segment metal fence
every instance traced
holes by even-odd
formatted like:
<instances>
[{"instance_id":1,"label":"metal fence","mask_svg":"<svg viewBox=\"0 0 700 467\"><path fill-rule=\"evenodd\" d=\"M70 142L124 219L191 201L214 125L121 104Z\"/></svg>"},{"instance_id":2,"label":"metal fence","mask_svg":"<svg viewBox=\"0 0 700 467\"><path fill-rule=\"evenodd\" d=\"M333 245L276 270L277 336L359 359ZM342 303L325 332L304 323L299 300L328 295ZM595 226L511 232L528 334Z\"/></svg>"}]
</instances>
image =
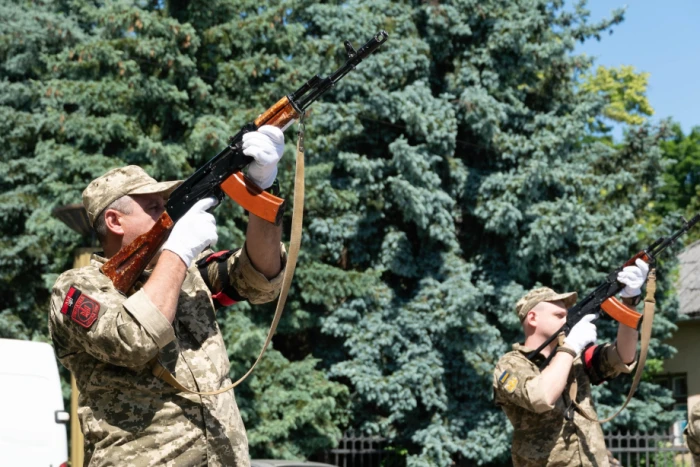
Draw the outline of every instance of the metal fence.
<instances>
[{"instance_id":1,"label":"metal fence","mask_svg":"<svg viewBox=\"0 0 700 467\"><path fill-rule=\"evenodd\" d=\"M629 467L641 466L670 467L691 467L693 463L683 435L670 433L666 434L650 433L605 433L606 444L609 450L622 466Z\"/></svg>"},{"instance_id":2,"label":"metal fence","mask_svg":"<svg viewBox=\"0 0 700 467\"><path fill-rule=\"evenodd\" d=\"M347 432L341 440L337 448L325 452L319 460L342 467L380 467L387 456L385 439L380 437L355 435L353 432Z\"/></svg>"},{"instance_id":3,"label":"metal fence","mask_svg":"<svg viewBox=\"0 0 700 467\"><path fill-rule=\"evenodd\" d=\"M674 434L640 433L613 433L607 432L605 436L606 446L623 467L692 467L693 463L683 435ZM314 459L341 467L398 467L404 458L391 450L384 438L356 435L349 431L344 435L337 448L327 451Z\"/></svg>"}]
</instances>

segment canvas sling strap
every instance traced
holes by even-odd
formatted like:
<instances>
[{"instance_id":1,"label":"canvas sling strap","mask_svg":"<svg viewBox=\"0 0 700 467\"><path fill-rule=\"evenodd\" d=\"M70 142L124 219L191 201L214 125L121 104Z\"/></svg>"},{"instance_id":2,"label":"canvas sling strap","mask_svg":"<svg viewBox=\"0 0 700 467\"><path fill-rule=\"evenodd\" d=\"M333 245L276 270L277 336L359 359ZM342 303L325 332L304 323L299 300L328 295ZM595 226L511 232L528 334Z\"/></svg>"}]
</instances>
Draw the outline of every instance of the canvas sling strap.
<instances>
[{"instance_id":1,"label":"canvas sling strap","mask_svg":"<svg viewBox=\"0 0 700 467\"><path fill-rule=\"evenodd\" d=\"M272 323L261 351L256 360L247 372L235 382L228 386L214 391L196 391L188 388L181 384L169 370L163 366L157 358L151 362L152 372L156 377L164 381L180 391L205 396L213 396L229 391L240 384L249 376L260 361L274 334L281 317L294 273L300 247L302 232L304 196L304 149L303 142L304 130L303 115L302 113L298 123L299 127L297 145L294 192L290 242L287 258L286 268L283 278L281 289Z\"/></svg>"},{"instance_id":2,"label":"canvas sling strap","mask_svg":"<svg viewBox=\"0 0 700 467\"><path fill-rule=\"evenodd\" d=\"M585 418L594 422L604 423L609 421L616 417L627 406L634 394L640 381L644 368L651 336L655 307L656 277L654 268L652 268L648 274L646 290L646 294L644 302L644 313L642 321L640 353L636 369L631 388L625 401L621 407L612 415L604 419L598 419L586 413L576 401L577 392L578 386L575 378L569 389L569 397L573 404L578 408L578 412Z\"/></svg>"}]
</instances>

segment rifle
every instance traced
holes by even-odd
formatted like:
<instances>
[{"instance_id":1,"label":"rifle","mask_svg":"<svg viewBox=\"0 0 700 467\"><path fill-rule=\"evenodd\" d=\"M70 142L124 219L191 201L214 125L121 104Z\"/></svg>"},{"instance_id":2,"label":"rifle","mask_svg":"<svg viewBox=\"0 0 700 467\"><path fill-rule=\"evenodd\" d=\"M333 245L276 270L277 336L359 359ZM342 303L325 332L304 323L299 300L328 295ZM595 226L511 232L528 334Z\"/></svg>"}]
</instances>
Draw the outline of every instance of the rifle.
<instances>
[{"instance_id":1,"label":"rifle","mask_svg":"<svg viewBox=\"0 0 700 467\"><path fill-rule=\"evenodd\" d=\"M650 265L655 264L658 255L671 245L686 232L700 221L700 213L688 221L682 217L683 226L667 238L663 237L659 238L649 247L637 253L624 264L607 275L603 282L599 285L589 294L567 310L567 323L536 349L528 354L527 358L531 361L547 346L563 332L567 335L573 327L585 316L589 314L595 314L597 319L603 316L607 316L629 327L640 331L643 315L626 306L614 297L626 286L616 280L618 273L625 267L634 265L637 259L641 259ZM540 370L546 367L556 353L552 352L540 366Z\"/></svg>"},{"instance_id":2,"label":"rifle","mask_svg":"<svg viewBox=\"0 0 700 467\"><path fill-rule=\"evenodd\" d=\"M324 78L317 74L292 93L283 97L253 121L243 126L237 134L230 138L227 147L198 169L173 192L166 203L166 209L150 231L138 237L103 265L102 272L111 279L116 289L124 293L129 290L159 250L174 225L197 201L212 196L221 201L225 193L245 209L270 222L279 223L284 211L284 200L262 190L244 176L240 171L254 159L242 153L242 135L265 125L272 125L284 131L303 115L306 109L388 39L388 34L381 30L357 51L348 40L344 42L347 58L346 62L332 74Z\"/></svg>"}]
</instances>

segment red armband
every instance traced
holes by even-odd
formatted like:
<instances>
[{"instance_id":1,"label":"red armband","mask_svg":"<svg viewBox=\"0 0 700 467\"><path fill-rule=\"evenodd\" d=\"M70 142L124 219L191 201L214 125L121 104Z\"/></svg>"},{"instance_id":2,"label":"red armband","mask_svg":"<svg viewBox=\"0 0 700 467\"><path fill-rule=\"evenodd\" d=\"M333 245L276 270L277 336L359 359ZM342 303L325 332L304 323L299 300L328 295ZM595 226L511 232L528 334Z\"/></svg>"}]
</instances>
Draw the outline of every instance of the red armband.
<instances>
[{"instance_id":1,"label":"red armband","mask_svg":"<svg viewBox=\"0 0 700 467\"><path fill-rule=\"evenodd\" d=\"M600 370L600 364L601 354L604 348L603 346L596 345L592 345L584 350L581 357L586 372L592 384L597 385L601 384L607 380Z\"/></svg>"}]
</instances>

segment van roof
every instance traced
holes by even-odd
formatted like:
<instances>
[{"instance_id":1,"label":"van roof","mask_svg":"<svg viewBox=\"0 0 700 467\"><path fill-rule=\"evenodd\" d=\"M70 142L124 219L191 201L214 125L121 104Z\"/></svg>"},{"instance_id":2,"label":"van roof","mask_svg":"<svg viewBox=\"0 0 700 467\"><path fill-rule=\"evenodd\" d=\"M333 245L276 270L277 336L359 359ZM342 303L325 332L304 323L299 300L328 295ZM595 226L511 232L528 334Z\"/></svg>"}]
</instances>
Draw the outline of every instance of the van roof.
<instances>
[{"instance_id":1,"label":"van roof","mask_svg":"<svg viewBox=\"0 0 700 467\"><path fill-rule=\"evenodd\" d=\"M4 339L0 338L0 355L4 355L0 362L0 374L29 375L40 376L50 378L58 376L57 368L53 348L50 344L42 342L17 340L15 339Z\"/></svg>"}]
</instances>

